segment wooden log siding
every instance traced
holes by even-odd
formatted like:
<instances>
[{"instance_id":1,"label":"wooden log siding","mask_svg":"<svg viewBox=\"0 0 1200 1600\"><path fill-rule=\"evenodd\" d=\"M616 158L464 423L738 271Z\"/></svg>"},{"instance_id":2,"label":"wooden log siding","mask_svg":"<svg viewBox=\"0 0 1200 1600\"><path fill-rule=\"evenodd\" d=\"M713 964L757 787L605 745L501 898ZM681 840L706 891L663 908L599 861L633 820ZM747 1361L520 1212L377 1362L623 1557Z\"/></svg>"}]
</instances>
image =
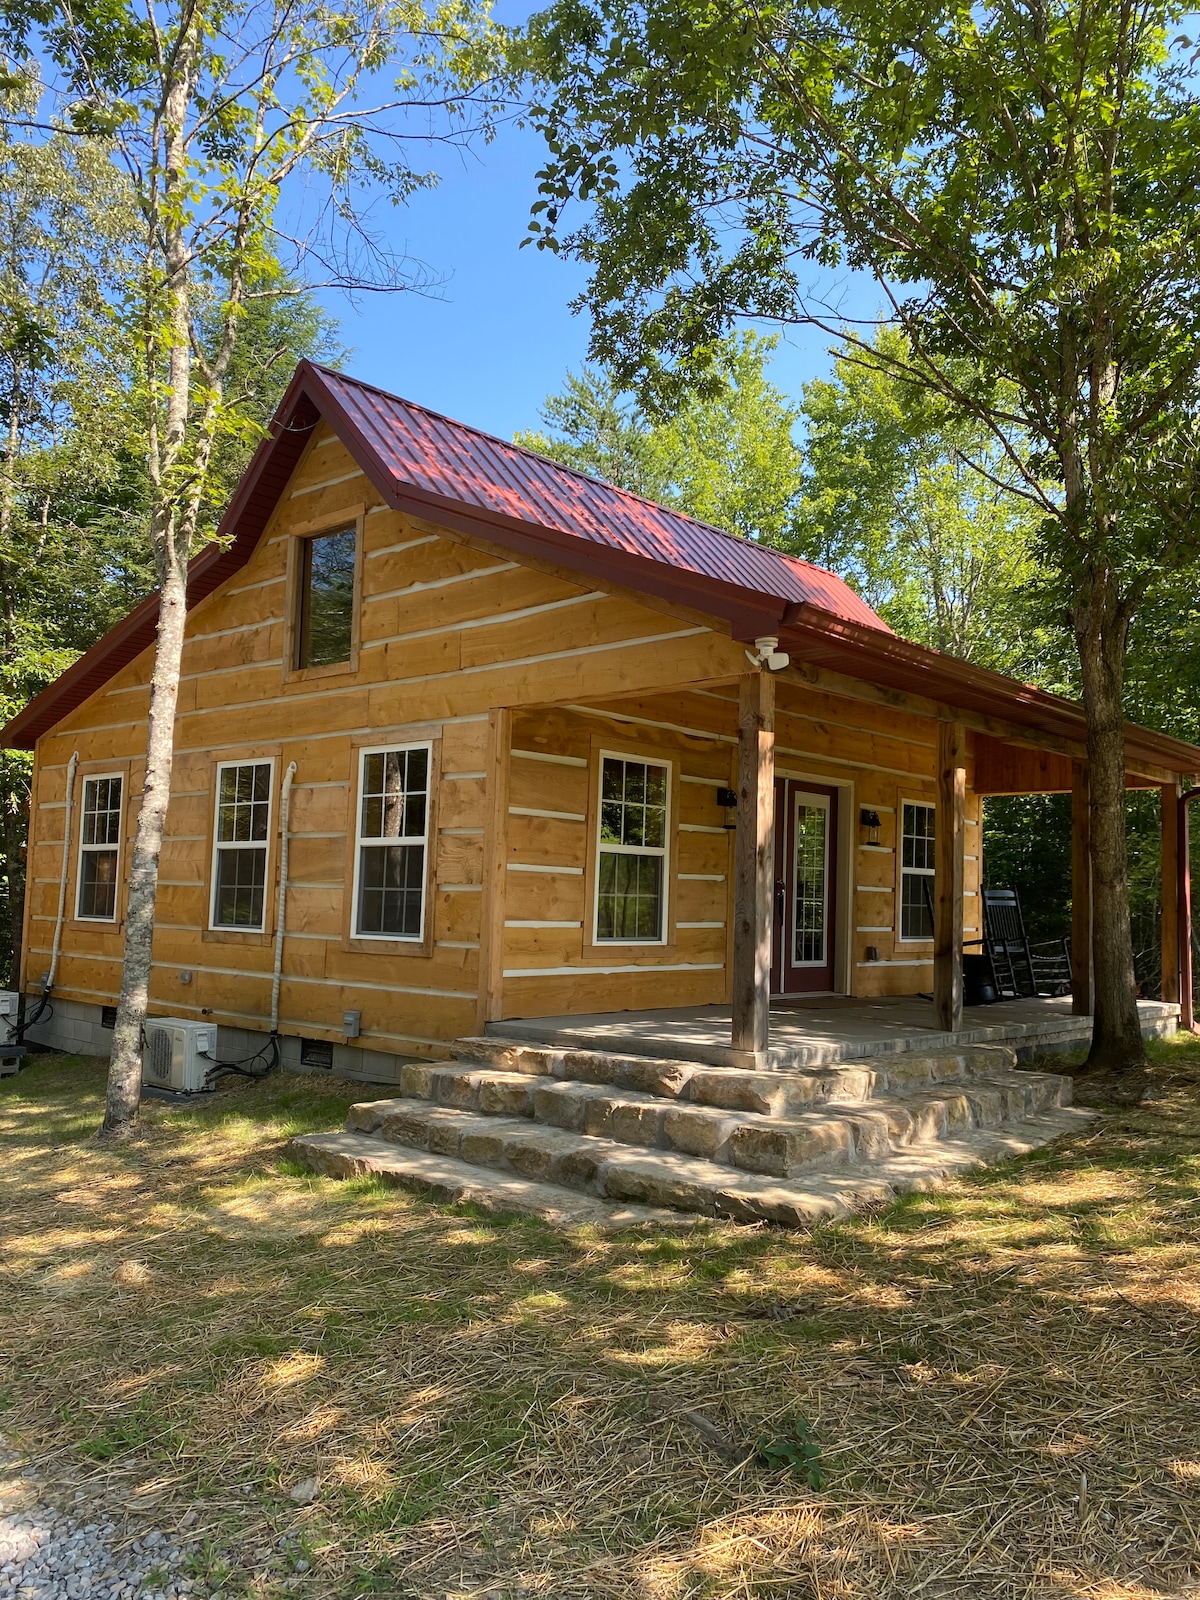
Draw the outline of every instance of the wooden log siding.
<instances>
[{"instance_id":1,"label":"wooden log siding","mask_svg":"<svg viewBox=\"0 0 1200 1600\"><path fill-rule=\"evenodd\" d=\"M199 935L206 926L214 761L270 744L277 750L277 774L297 760L281 1022L287 1032L340 1040L343 1009L362 1010L364 1046L437 1056L486 1011L509 1015L716 1002L730 995L734 843L715 798L736 772L737 682L746 672L743 646L686 615L513 560L385 509L338 442L326 435L313 442L250 563L192 612L184 654L173 800L163 854L153 1001L156 1011L262 1027L270 988L270 949ZM811 684L785 674L776 681L779 770L847 787L852 896L841 913L847 987L861 996L918 992L931 984L933 944L897 940L897 822L904 800L934 801L937 723L866 693L842 694L828 674ZM358 798L353 742L399 743L440 736L442 769L429 896L434 935L428 955L348 951L347 839ZM585 951L593 908L588 902L589 816L597 746L651 752L674 765L674 863L669 887L672 945ZM48 964L57 897L66 760L76 748L85 762L139 762L144 740L148 652L42 739L37 754L25 982L34 985ZM284 673L289 539L331 527L363 511L363 598L358 671L313 679ZM122 937L119 926L68 929L60 969L60 996L107 1003L116 996ZM488 782L496 707L512 709L507 806ZM966 795L966 929L977 924L979 802ZM880 813L879 847L860 849L859 807ZM505 825L502 877L487 850L499 817Z\"/></svg>"}]
</instances>

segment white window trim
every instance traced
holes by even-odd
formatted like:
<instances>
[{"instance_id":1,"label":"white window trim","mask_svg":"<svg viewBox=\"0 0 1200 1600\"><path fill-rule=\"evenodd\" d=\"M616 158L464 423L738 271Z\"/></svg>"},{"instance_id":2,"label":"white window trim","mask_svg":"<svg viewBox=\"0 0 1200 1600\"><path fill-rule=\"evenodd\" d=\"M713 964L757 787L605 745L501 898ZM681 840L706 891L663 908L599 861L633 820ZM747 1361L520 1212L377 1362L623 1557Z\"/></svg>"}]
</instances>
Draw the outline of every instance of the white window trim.
<instances>
[{"instance_id":1,"label":"white window trim","mask_svg":"<svg viewBox=\"0 0 1200 1600\"><path fill-rule=\"evenodd\" d=\"M77 863L75 903L75 920L102 923L115 923L118 919L118 895L114 893L113 915L102 917L83 913L80 909L83 885L83 861L85 855L115 850L117 858L117 884L120 885L120 867L121 851L124 839L125 776L123 772L84 773L80 797L80 840ZM108 781L117 780L121 783L121 796L118 811L118 838L115 844L89 845L84 842L84 823L87 784Z\"/></svg>"},{"instance_id":2,"label":"white window trim","mask_svg":"<svg viewBox=\"0 0 1200 1600\"><path fill-rule=\"evenodd\" d=\"M241 933L252 934L265 932L268 912L268 876L270 867L275 790L275 757L248 757L218 762L216 770L213 805L213 847L211 867L211 887L209 909L209 931L223 933ZM219 836L219 820L221 785L221 774L227 769L266 765L270 767L266 837L261 841L220 841ZM228 850L259 849L265 850L265 865L262 921L258 925L217 923L215 916L219 883L218 876L219 851Z\"/></svg>"},{"instance_id":3,"label":"white window trim","mask_svg":"<svg viewBox=\"0 0 1200 1600\"><path fill-rule=\"evenodd\" d=\"M426 740L407 743L388 743L359 748L354 820L354 865L351 910L351 939L390 943L423 944L425 940L429 894L430 825L433 795L433 742ZM422 836L411 836L390 840L362 834L362 804L365 761L369 755L393 752L408 752L423 749L427 755L427 782L424 832ZM419 931L413 934L363 932L360 927L360 907L359 900L362 854L363 847L379 847L386 844L405 845L422 845L423 863L421 882L421 910Z\"/></svg>"},{"instance_id":4,"label":"white window trim","mask_svg":"<svg viewBox=\"0 0 1200 1600\"><path fill-rule=\"evenodd\" d=\"M667 946L669 942L670 871L673 807L672 763L668 760L650 756L644 753L601 749L598 753L596 783L595 838L593 869L594 884L592 924L592 944L601 949L628 947L650 948ZM657 939L617 939L601 938L598 933L600 889L600 860L602 852L644 856L660 856L663 862L662 884L661 933ZM663 847L628 846L603 841L601 837L601 809L603 801L603 776L605 759L613 759L664 768L666 775L666 792L664 842Z\"/></svg>"},{"instance_id":5,"label":"white window trim","mask_svg":"<svg viewBox=\"0 0 1200 1600\"><path fill-rule=\"evenodd\" d=\"M905 872L928 878L933 882L936 876L935 869L905 867L903 862L904 822L904 807L908 805L917 806L935 812L935 841L938 817L936 802L913 797L901 797L897 807L897 828L896 855L898 867L898 879L896 885L895 914L896 921L895 934L896 942L910 946L932 944L932 938L915 938L903 934L903 883Z\"/></svg>"}]
</instances>

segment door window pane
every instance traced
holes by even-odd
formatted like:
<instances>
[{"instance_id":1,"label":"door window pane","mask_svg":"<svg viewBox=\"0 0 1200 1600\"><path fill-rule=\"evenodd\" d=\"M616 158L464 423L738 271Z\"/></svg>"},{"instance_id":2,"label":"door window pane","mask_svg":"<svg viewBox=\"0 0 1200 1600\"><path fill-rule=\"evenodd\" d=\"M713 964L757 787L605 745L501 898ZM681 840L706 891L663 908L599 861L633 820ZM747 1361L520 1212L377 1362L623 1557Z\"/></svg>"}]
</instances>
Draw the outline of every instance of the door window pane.
<instances>
[{"instance_id":1,"label":"door window pane","mask_svg":"<svg viewBox=\"0 0 1200 1600\"><path fill-rule=\"evenodd\" d=\"M302 553L296 666L302 668L349 662L352 653L354 590L357 538L357 531L352 528L303 540Z\"/></svg>"},{"instance_id":2,"label":"door window pane","mask_svg":"<svg viewBox=\"0 0 1200 1600\"><path fill-rule=\"evenodd\" d=\"M793 945L793 965L823 965L826 960L828 808L796 798L794 853L795 891Z\"/></svg>"}]
</instances>

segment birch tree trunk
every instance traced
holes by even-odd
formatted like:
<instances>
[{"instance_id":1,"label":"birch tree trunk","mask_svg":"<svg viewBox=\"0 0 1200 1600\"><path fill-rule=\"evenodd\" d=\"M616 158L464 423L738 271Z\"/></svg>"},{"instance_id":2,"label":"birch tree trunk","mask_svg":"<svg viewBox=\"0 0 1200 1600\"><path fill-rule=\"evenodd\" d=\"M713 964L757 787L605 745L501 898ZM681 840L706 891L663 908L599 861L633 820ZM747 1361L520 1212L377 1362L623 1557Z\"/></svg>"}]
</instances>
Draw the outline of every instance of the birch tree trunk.
<instances>
[{"instance_id":1,"label":"birch tree trunk","mask_svg":"<svg viewBox=\"0 0 1200 1600\"><path fill-rule=\"evenodd\" d=\"M140 1097L142 1036L149 998L160 855L170 797L174 735L187 605L187 563L195 515L179 517L190 409L191 329L188 250L177 220L177 192L186 179L185 121L194 85L193 68L196 35L179 43L156 137L162 139L163 171L149 209L145 284L148 465L154 488L151 536L160 588L159 616L149 705L146 769L130 864L126 909L122 983L117 1008L102 1135L124 1138L136 1124ZM166 270L163 337L154 334L161 304L153 286ZM167 367L165 393L158 368L165 354ZM162 262L155 246L163 239Z\"/></svg>"},{"instance_id":2,"label":"birch tree trunk","mask_svg":"<svg viewBox=\"0 0 1200 1600\"><path fill-rule=\"evenodd\" d=\"M162 584L154 670L151 685L145 781L139 810L130 867L125 926L123 975L114 1034L103 1133L118 1136L131 1129L137 1119L141 1074L141 1038L148 1003L160 852L170 796L174 731L186 613L186 558L175 558Z\"/></svg>"}]
</instances>

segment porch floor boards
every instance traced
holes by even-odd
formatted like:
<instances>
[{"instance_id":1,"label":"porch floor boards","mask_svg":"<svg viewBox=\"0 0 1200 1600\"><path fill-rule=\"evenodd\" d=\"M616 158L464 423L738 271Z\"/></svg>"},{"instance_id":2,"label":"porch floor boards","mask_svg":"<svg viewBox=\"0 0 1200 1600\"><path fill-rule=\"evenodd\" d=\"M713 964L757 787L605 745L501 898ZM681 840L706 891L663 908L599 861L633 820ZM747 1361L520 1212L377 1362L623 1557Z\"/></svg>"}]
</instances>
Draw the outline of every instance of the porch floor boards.
<instances>
[{"instance_id":1,"label":"porch floor boards","mask_svg":"<svg viewBox=\"0 0 1200 1600\"><path fill-rule=\"evenodd\" d=\"M771 1004L769 1046L758 1066L784 1071L912 1051L937 1051L981 1044L1008 1044L1023 1058L1087 1044L1091 1031L1091 1018L1072 1014L1070 997L1025 999L964 1008L962 1031L952 1034L936 1029L933 1002L919 997L858 998L827 996L778 999ZM743 1066L746 1059L731 1048L731 1008L708 1006L505 1019L486 1026L491 1036L564 1047L597 1049L722 1066ZM1160 1036L1175 1031L1179 1006L1143 999L1138 1002L1144 1036Z\"/></svg>"}]
</instances>

